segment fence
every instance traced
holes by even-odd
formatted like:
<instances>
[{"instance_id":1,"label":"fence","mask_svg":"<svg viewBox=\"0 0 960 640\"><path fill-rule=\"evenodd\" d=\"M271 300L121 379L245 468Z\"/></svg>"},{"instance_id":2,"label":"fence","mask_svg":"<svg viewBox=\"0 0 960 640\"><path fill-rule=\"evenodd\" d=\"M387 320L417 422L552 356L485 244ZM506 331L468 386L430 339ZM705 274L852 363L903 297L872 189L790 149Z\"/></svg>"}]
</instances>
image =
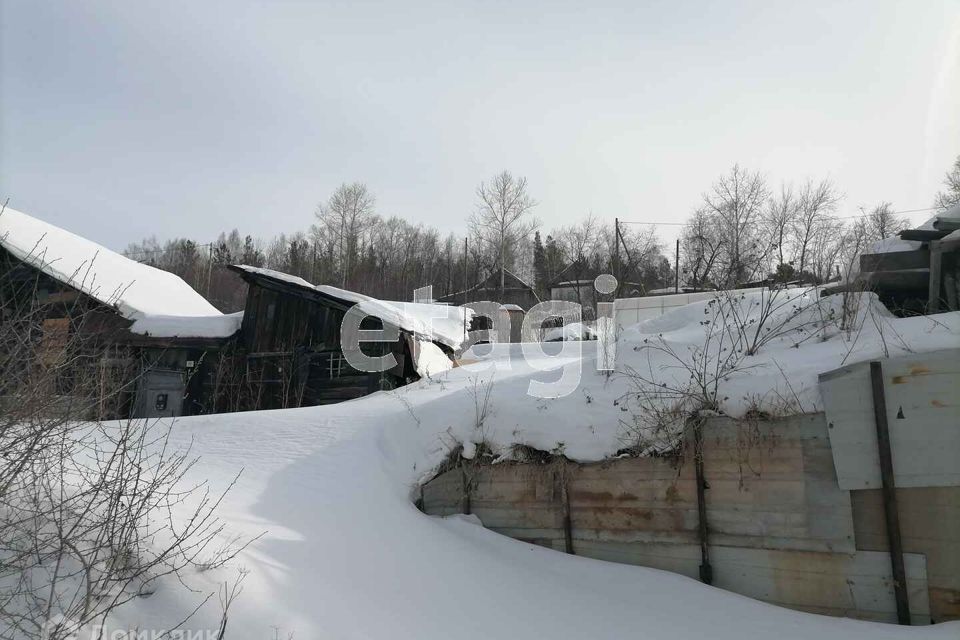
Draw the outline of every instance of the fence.
<instances>
[{"instance_id":1,"label":"fence","mask_svg":"<svg viewBox=\"0 0 960 640\"><path fill-rule=\"evenodd\" d=\"M470 510L490 529L521 540L588 557L664 569L709 581L716 586L780 605L812 612L892 622L900 621L919 624L960 618L960 407L954 397L960 386L960 349L923 356L885 360L883 366L893 457L894 486L885 493L880 476L873 412L867 363L825 374L821 379L826 412L765 421L712 418L703 425L699 440L689 431L682 452L672 458L629 458L584 464L558 459L543 463L484 464L466 461L422 486L423 511L437 516ZM898 517L899 552L890 553L889 500L891 491ZM902 560L903 589L895 590L896 556ZM698 475L696 450L703 464Z\"/></svg>"}]
</instances>

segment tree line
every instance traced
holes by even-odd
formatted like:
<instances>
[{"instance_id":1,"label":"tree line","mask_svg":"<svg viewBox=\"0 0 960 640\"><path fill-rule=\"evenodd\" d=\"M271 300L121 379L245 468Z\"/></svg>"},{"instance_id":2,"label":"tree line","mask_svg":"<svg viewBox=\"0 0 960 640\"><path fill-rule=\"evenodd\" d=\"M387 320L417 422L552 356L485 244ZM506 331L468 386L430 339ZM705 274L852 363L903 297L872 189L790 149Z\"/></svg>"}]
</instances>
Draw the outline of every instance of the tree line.
<instances>
[{"instance_id":1,"label":"tree line","mask_svg":"<svg viewBox=\"0 0 960 640\"><path fill-rule=\"evenodd\" d=\"M179 237L161 243L154 237L128 245L125 255L179 275L224 312L243 308L245 287L225 266L238 263L270 268L301 277L314 283L330 284L385 299L409 300L413 289L432 284L436 298L464 290L491 276L502 286L509 271L532 286L543 299L550 297L551 283L591 279L600 273L613 273L621 282L621 295L635 295L680 284L695 289L726 288L769 282L824 283L854 266L857 256L874 242L896 234L907 225L890 202L882 202L853 216L837 216L844 195L830 178L772 184L763 174L735 165L707 188L683 225L679 238L679 254L664 245L655 225L615 225L589 213L577 223L542 231L536 202L525 178L504 171L479 184L465 234L442 234L437 228L381 213L374 193L362 182L342 184L316 208L310 228L265 239L232 231L221 233L214 242L205 244ZM960 156L945 177L943 190L935 196L934 208L944 209L960 202Z\"/></svg>"}]
</instances>

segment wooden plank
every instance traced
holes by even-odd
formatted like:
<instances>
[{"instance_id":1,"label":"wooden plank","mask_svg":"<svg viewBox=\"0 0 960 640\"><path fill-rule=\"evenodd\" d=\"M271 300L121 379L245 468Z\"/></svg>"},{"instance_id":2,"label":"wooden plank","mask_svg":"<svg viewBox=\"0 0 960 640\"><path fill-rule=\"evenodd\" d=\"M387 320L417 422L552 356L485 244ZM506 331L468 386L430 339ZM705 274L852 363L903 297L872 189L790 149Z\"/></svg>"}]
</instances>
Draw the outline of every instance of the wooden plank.
<instances>
[{"instance_id":1,"label":"wooden plank","mask_svg":"<svg viewBox=\"0 0 960 640\"><path fill-rule=\"evenodd\" d=\"M931 247L929 265L928 298L928 302L927 309L928 313L935 313L939 310L942 273L941 271L942 263L942 253L937 245L938 243L932 242Z\"/></svg>"},{"instance_id":2,"label":"wooden plank","mask_svg":"<svg viewBox=\"0 0 960 640\"><path fill-rule=\"evenodd\" d=\"M950 234L950 230L937 230L915 229L910 229L899 232L901 239L915 241L925 241L938 240Z\"/></svg>"},{"instance_id":3,"label":"wooden plank","mask_svg":"<svg viewBox=\"0 0 960 640\"><path fill-rule=\"evenodd\" d=\"M862 272L883 271L896 271L906 269L923 269L928 268L930 259L929 252L925 249L904 251L876 254L863 254L860 258L860 268Z\"/></svg>"},{"instance_id":4,"label":"wooden plank","mask_svg":"<svg viewBox=\"0 0 960 640\"><path fill-rule=\"evenodd\" d=\"M916 270L892 271L878 271L861 274L861 278L865 281L868 288L883 289L897 291L927 291L929 284L929 269L918 269Z\"/></svg>"},{"instance_id":5,"label":"wooden plank","mask_svg":"<svg viewBox=\"0 0 960 640\"><path fill-rule=\"evenodd\" d=\"M960 466L957 461L960 450L960 407L957 391L960 387L960 349L952 349L931 353L905 356L882 361L895 482L898 487L960 486ZM820 387L828 423L831 448L840 488L849 490L881 487L868 363L859 363L820 375Z\"/></svg>"}]
</instances>

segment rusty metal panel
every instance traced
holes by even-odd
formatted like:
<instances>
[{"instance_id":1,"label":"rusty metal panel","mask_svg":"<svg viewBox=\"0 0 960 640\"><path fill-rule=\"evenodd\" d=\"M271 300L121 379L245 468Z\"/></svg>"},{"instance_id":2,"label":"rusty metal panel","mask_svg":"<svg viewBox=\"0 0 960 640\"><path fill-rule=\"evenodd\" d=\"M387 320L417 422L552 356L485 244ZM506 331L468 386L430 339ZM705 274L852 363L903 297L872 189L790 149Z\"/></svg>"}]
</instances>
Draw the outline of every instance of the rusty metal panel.
<instances>
[{"instance_id":1,"label":"rusty metal panel","mask_svg":"<svg viewBox=\"0 0 960 640\"><path fill-rule=\"evenodd\" d=\"M896 610L889 555L881 552L860 551L852 555L809 552L768 550L725 547L711 547L711 562L714 567L715 586L780 605L807 610L819 610L838 615L896 622ZM930 624L925 557L919 554L904 554L907 573L907 586L910 598L911 616L915 624Z\"/></svg>"},{"instance_id":2,"label":"rusty metal panel","mask_svg":"<svg viewBox=\"0 0 960 640\"><path fill-rule=\"evenodd\" d=\"M931 618L936 622L960 618L960 487L921 487L917 488L896 489L901 528L903 549L907 552L920 553L926 556ZM857 545L860 550L887 551L882 495L879 489L851 491Z\"/></svg>"},{"instance_id":3,"label":"rusty metal panel","mask_svg":"<svg viewBox=\"0 0 960 640\"><path fill-rule=\"evenodd\" d=\"M825 420L822 414L811 414L770 421L736 421L726 418L711 419L704 428L704 472L710 488L707 492L707 515L712 543L720 545L851 553L855 550L853 522L849 493L838 486L834 470Z\"/></svg>"},{"instance_id":4,"label":"rusty metal panel","mask_svg":"<svg viewBox=\"0 0 960 640\"><path fill-rule=\"evenodd\" d=\"M895 483L899 487L960 486L960 348L882 360ZM878 488L881 484L868 362L861 362L820 375L820 387L829 429L830 440L839 486L848 490Z\"/></svg>"},{"instance_id":5,"label":"rusty metal panel","mask_svg":"<svg viewBox=\"0 0 960 640\"><path fill-rule=\"evenodd\" d=\"M818 613L895 621L895 605L880 513L870 492L840 489L823 413L762 422L711 419L704 429L704 464L707 481L708 536L716 586L780 605ZM693 464L680 458L626 458L598 463L467 465L473 481L471 509L488 528L514 538L562 551L565 547L560 477L568 481L574 553L587 557L646 566L697 577L700 562ZM913 622L957 618L957 524L960 520L959 491L906 489L909 498L902 501L907 576ZM432 514L458 513L463 505L463 471L456 467L423 486L424 510Z\"/></svg>"},{"instance_id":6,"label":"rusty metal panel","mask_svg":"<svg viewBox=\"0 0 960 640\"><path fill-rule=\"evenodd\" d=\"M712 543L730 546L852 553L855 548L849 493L837 486L823 415L816 414L750 425L727 420L711 420L705 435L705 470L709 483L707 510ZM677 459L653 458L627 458L611 462L569 466L567 476L573 536L577 541L694 543L697 539L697 502L692 463ZM562 537L562 511L556 479L550 465L505 464L474 467L470 509L487 527L506 532L513 537L543 537L542 530L554 527ZM463 506L463 482L460 469L453 469L424 486L424 509L431 514L458 512ZM538 532L527 536L518 534L524 527Z\"/></svg>"},{"instance_id":7,"label":"rusty metal panel","mask_svg":"<svg viewBox=\"0 0 960 640\"><path fill-rule=\"evenodd\" d=\"M710 546L714 586L778 605L818 613L896 623L896 612L889 557L886 553L866 551L847 554ZM696 544L617 543L594 541L577 541L577 554L587 557L666 570L696 579L700 560L700 549ZM922 554L904 554L913 624L930 624L926 561Z\"/></svg>"}]
</instances>

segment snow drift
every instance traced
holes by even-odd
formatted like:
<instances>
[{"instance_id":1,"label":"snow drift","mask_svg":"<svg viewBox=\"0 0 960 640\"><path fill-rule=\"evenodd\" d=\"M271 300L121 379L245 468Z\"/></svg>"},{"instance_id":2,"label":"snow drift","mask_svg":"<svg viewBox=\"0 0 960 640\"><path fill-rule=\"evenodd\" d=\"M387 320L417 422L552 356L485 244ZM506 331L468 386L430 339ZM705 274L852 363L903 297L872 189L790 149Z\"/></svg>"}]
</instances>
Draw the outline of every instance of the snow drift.
<instances>
[{"instance_id":1,"label":"snow drift","mask_svg":"<svg viewBox=\"0 0 960 640\"><path fill-rule=\"evenodd\" d=\"M194 476L222 489L242 469L241 478L222 506L232 534L262 537L245 550L231 568L185 576L193 594L172 581L110 621L111 628L161 629L193 611L204 592L214 592L241 567L249 571L239 602L230 612L226 637L259 639L290 634L304 638L594 638L598 637L715 638L955 638L960 630L956 623L913 629L798 613L725 592L670 573L565 555L493 534L466 517L425 517L412 506L416 489L459 445L485 442L496 455L507 455L514 442L560 452L576 460L600 460L623 448L624 398L638 395L638 381L627 369L653 371L677 387L687 381L681 361L710 356L711 304L688 306L628 330L618 341L617 371L610 376L594 371L595 343L558 342L533 355L531 345L481 345L467 354L474 362L396 390L333 406L179 419L174 430L176 442L201 456ZM746 358L748 365L717 381L719 410L733 415L787 394L806 412L820 408L816 375L846 362L957 345L960 313L902 319L891 317L869 293L857 298L856 324L840 327L844 299L835 297L805 316L796 306L816 300L816 292L800 291L774 314L777 332ZM546 384L579 372L580 382L570 393L553 399L528 394L531 381ZM185 629L215 628L221 618L215 597L184 625ZM736 301L749 329L764 306L758 295ZM823 319L814 339L803 335Z\"/></svg>"}]
</instances>

